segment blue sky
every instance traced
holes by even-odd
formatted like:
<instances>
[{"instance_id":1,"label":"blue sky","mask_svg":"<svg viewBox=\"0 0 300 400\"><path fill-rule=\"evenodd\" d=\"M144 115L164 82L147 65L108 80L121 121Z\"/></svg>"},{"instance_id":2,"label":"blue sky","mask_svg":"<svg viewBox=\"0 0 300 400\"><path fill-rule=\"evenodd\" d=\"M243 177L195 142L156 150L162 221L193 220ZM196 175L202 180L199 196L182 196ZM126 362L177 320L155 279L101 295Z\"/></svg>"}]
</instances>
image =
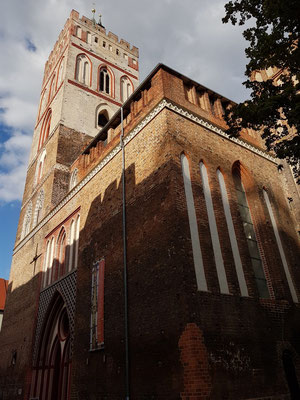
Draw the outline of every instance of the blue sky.
<instances>
[{"instance_id":1,"label":"blue sky","mask_svg":"<svg viewBox=\"0 0 300 400\"><path fill-rule=\"evenodd\" d=\"M140 49L140 71L142 80L160 61L204 85L233 100L240 101L246 98L246 91L242 85L246 61L244 53L245 42L241 34L241 28L222 24L221 19L224 13L224 0L154 0L150 2L145 0L112 0L95 3L84 0L9 0L0 4L0 194L0 276L8 279L11 260L24 185L33 129L35 123L41 87L44 65L53 46L72 8L77 10L81 14L91 18L91 7L102 13L102 22L106 28L136 46Z\"/></svg>"}]
</instances>

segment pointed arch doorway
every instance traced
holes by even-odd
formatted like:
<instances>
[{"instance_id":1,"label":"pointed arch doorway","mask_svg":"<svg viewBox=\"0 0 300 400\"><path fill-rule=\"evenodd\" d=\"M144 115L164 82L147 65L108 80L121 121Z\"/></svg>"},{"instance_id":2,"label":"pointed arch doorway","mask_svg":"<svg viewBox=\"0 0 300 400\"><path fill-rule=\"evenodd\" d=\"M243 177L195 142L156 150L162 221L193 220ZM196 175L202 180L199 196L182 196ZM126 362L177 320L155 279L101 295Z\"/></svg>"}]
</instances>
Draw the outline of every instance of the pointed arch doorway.
<instances>
[{"instance_id":1,"label":"pointed arch doorway","mask_svg":"<svg viewBox=\"0 0 300 400\"><path fill-rule=\"evenodd\" d=\"M70 369L71 365L70 354L70 329L68 313L64 300L60 294L56 292L46 314L45 320L41 336L36 366L33 371L33 375L31 393L31 397L41 400L69 400Z\"/></svg>"}]
</instances>

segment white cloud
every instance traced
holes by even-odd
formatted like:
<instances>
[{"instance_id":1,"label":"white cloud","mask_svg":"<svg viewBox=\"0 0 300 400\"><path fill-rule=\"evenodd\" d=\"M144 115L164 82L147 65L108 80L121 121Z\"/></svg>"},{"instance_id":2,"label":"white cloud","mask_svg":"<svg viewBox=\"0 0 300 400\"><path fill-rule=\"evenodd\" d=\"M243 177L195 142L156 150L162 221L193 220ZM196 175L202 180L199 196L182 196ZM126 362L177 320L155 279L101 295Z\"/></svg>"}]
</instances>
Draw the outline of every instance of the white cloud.
<instances>
[{"instance_id":1,"label":"white cloud","mask_svg":"<svg viewBox=\"0 0 300 400\"><path fill-rule=\"evenodd\" d=\"M140 49L140 63L142 80L159 61L164 63L204 85L236 101L244 99L246 95L241 83L244 79L245 60L243 51L244 43L240 28L222 24L221 19L224 13L224 2L220 0L188 0L184 3L180 0L156 0L152 1L130 0L126 2L119 0L111 0L102 4L101 12L103 16L102 21L107 29L115 33ZM16 199L21 199L32 132L36 118L44 66L46 60L72 8L78 10L81 15L91 16L91 3L81 0L10 0L1 4L0 27L0 109L0 123L11 128L11 137L0 135L0 201L10 201Z\"/></svg>"}]
</instances>

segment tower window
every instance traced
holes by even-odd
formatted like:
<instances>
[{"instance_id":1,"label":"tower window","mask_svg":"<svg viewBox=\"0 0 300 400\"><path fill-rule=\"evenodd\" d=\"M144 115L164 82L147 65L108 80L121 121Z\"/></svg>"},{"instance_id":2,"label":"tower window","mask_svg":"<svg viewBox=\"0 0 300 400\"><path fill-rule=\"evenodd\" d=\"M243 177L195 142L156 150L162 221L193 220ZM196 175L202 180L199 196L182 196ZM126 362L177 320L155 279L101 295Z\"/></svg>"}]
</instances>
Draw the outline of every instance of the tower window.
<instances>
[{"instance_id":1,"label":"tower window","mask_svg":"<svg viewBox=\"0 0 300 400\"><path fill-rule=\"evenodd\" d=\"M116 55L117 55L121 54L119 53L119 49L116 49Z\"/></svg>"},{"instance_id":2,"label":"tower window","mask_svg":"<svg viewBox=\"0 0 300 400\"><path fill-rule=\"evenodd\" d=\"M102 128L107 124L108 120L108 119L104 113L99 113L98 118L98 126Z\"/></svg>"},{"instance_id":3,"label":"tower window","mask_svg":"<svg viewBox=\"0 0 300 400\"><path fill-rule=\"evenodd\" d=\"M75 76L78 81L86 85L90 85L90 77L91 65L88 59L85 55L81 54L82 55L77 56L76 67L76 71Z\"/></svg>"},{"instance_id":4,"label":"tower window","mask_svg":"<svg viewBox=\"0 0 300 400\"><path fill-rule=\"evenodd\" d=\"M121 82L121 101L123 102L127 100L132 93L132 85L128 77L124 76L126 77L122 77Z\"/></svg>"},{"instance_id":5,"label":"tower window","mask_svg":"<svg viewBox=\"0 0 300 400\"><path fill-rule=\"evenodd\" d=\"M96 36L94 39L95 43L98 43L98 38Z\"/></svg>"},{"instance_id":6,"label":"tower window","mask_svg":"<svg viewBox=\"0 0 300 400\"><path fill-rule=\"evenodd\" d=\"M103 42L103 46L105 49L106 45L106 42L104 40Z\"/></svg>"},{"instance_id":7,"label":"tower window","mask_svg":"<svg viewBox=\"0 0 300 400\"><path fill-rule=\"evenodd\" d=\"M81 28L82 27L78 26L76 28L76 36L80 38L81 38L81 34L82 30L81 32Z\"/></svg>"},{"instance_id":8,"label":"tower window","mask_svg":"<svg viewBox=\"0 0 300 400\"><path fill-rule=\"evenodd\" d=\"M99 87L100 91L104 92L108 94L110 94L110 76L108 72L107 68L103 67L100 71L100 83Z\"/></svg>"},{"instance_id":9,"label":"tower window","mask_svg":"<svg viewBox=\"0 0 300 400\"><path fill-rule=\"evenodd\" d=\"M87 37L86 35L87 40L87 44L88 42L90 45L91 41L91 33L89 32L87 32Z\"/></svg>"}]
</instances>

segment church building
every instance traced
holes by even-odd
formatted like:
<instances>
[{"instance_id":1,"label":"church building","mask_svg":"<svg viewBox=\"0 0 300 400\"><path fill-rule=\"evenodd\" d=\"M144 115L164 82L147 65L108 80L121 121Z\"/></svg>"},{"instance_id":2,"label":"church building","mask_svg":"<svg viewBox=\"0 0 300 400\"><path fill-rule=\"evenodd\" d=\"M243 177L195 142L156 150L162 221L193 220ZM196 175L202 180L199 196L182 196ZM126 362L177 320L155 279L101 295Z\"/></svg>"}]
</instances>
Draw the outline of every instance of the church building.
<instances>
[{"instance_id":1,"label":"church building","mask_svg":"<svg viewBox=\"0 0 300 400\"><path fill-rule=\"evenodd\" d=\"M239 138L228 137L223 114L232 101L162 64L158 64L143 82L139 82L139 50L92 20L73 10L62 31L46 63L14 250L0 340L0 400L141 400L172 399L284 400L300 398L300 282L299 243L300 195L289 167L278 168L279 162L266 148L258 132L244 130Z\"/></svg>"}]
</instances>

